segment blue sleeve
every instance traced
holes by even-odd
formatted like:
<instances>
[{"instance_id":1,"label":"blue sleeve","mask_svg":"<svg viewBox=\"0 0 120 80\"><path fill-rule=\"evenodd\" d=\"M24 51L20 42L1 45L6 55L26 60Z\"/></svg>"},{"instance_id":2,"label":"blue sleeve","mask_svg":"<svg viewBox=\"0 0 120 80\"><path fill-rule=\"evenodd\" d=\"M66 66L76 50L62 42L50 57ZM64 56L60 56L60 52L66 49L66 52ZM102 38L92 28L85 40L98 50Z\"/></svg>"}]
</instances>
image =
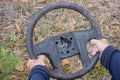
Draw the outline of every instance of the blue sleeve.
<instances>
[{"instance_id":1,"label":"blue sleeve","mask_svg":"<svg viewBox=\"0 0 120 80\"><path fill-rule=\"evenodd\" d=\"M47 67L40 65L38 65L34 67L33 68L30 73L28 79L29 80L49 80L49 69L48 71Z\"/></svg>"},{"instance_id":2,"label":"blue sleeve","mask_svg":"<svg viewBox=\"0 0 120 80\"><path fill-rule=\"evenodd\" d=\"M112 79L116 80L120 80L120 51L112 46L108 46L103 52L101 56L101 60L100 61L103 66L107 69L112 76Z\"/></svg>"}]
</instances>

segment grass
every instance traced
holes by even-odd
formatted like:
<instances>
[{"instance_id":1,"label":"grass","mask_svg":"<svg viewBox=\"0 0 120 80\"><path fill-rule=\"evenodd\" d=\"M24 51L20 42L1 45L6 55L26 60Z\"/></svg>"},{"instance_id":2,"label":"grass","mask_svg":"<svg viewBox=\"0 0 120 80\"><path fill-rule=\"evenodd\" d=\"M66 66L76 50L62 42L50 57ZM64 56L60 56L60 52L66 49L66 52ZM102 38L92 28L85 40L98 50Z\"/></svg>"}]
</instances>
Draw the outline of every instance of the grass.
<instances>
[{"instance_id":1,"label":"grass","mask_svg":"<svg viewBox=\"0 0 120 80\"><path fill-rule=\"evenodd\" d=\"M14 56L12 52L12 51L13 50L8 47L1 47L0 50L0 79L4 80L8 80L8 77L9 78L11 77L7 75L14 69L17 64L19 60L19 58ZM7 78L7 79L6 79L6 78Z\"/></svg>"},{"instance_id":2,"label":"grass","mask_svg":"<svg viewBox=\"0 0 120 80\"><path fill-rule=\"evenodd\" d=\"M103 77L104 77L104 74L105 76L108 72L100 63L99 61L90 72L86 74L88 75L84 76L90 79L89 80L91 79L98 80Z\"/></svg>"},{"instance_id":3,"label":"grass","mask_svg":"<svg viewBox=\"0 0 120 80\"><path fill-rule=\"evenodd\" d=\"M0 79L5 80L12 80L11 75L10 77L11 72L15 69L15 67L19 62L20 58L19 57L14 55L14 53L13 53L16 48L15 47L17 43L19 40L17 36L15 31L11 31L8 35L7 33L7 37L1 36L0 35L1 40L0 43L1 41L0 47L1 45L0 50Z\"/></svg>"},{"instance_id":4,"label":"grass","mask_svg":"<svg viewBox=\"0 0 120 80\"><path fill-rule=\"evenodd\" d=\"M13 27L13 26L16 22L19 23L20 27L20 29L24 29L23 30L26 35L26 29L28 25L30 20L32 17L36 12L40 7L40 9L44 6L50 3L59 1L61 0L46 0L46 3L40 3L36 2L39 0L31 0L28 2L24 2L17 0L2 0L4 7L3 5L2 8L0 4L0 10L2 10L2 14L5 16L2 16L3 19L2 22L0 29L2 36L2 38L0 34L0 46L3 46L1 47L0 48L0 70L0 79L5 80L10 80L10 78L9 74L11 73L15 66L19 61L19 57L13 54L16 52L16 54L17 54L24 49L26 49L25 46L25 35L22 36L23 40L19 39L19 34ZM120 40L119 41L120 35L119 19L113 17L112 15L117 14L115 15L116 17L119 10L117 8L118 4L118 0L112 2L112 0L108 1L103 1L97 2L90 0L91 1L81 0L82 1L74 0L66 0L69 2L74 2L78 4L86 7L92 14L96 19L100 25L100 27L104 37L110 40L110 42L118 48L120 49L120 44L119 46ZM77 13L65 10L61 10L57 11L58 10L54 11L53 10L52 14L49 14L41 20L40 19L40 24L38 23L36 27L38 27L36 32L35 35L39 41L44 40L44 38L46 38L55 35L66 32L69 32L70 28L72 31L75 30L82 30L88 29L87 26L89 26L89 25L83 17L79 17ZM107 72L100 64L99 62L88 74L83 77L86 77L85 80L91 79L98 80L104 76ZM65 23L65 22L67 18L68 22ZM74 29L71 29L72 27L73 25ZM21 57L23 58L24 55L20 56ZM66 65L66 68L68 71L67 67ZM104 5L101 4L105 3L104 4ZM15 79L14 79L12 80L17 80ZM4 65L5 67L2 66ZM57 13L57 17L56 15ZM3 33L2 31L3 29Z\"/></svg>"}]
</instances>

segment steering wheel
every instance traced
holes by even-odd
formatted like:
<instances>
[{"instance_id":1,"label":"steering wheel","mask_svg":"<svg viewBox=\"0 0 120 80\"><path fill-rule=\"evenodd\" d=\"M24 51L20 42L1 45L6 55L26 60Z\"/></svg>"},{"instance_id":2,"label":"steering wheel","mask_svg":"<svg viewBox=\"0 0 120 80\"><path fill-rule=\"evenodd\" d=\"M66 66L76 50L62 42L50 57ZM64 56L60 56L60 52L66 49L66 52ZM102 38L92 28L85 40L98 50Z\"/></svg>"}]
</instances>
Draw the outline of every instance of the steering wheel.
<instances>
[{"instance_id":1,"label":"steering wheel","mask_svg":"<svg viewBox=\"0 0 120 80\"><path fill-rule=\"evenodd\" d=\"M95 39L101 39L101 33L98 25L96 21L87 10L80 6L76 4L67 2L59 2L51 4L50 4L41 9L33 18L30 23L27 31L26 38L26 43L28 52L31 59L36 59L38 55L42 55L40 54L46 55L49 59L52 65L53 69L54 70L50 71L50 76L57 79L65 80L69 80L81 77L82 76L88 72L96 63L99 57L99 55L98 53L94 56L91 58L88 57L88 53L87 50L86 45L89 40L94 38ZM33 38L33 31L36 24L42 16L43 16L50 11L55 10L53 9L58 9L60 8L64 8L71 9L75 11L76 11L81 14L88 19L92 27L88 30L82 30L76 31L60 34L59 35L48 38L39 43L35 45L33 45L32 36ZM83 69L77 72L73 73L69 73L69 74L64 72L62 68L61 62L60 62L61 60L75 55L77 55L79 56L81 60L83 65ZM59 45L59 43L62 43L62 45Z\"/></svg>"}]
</instances>

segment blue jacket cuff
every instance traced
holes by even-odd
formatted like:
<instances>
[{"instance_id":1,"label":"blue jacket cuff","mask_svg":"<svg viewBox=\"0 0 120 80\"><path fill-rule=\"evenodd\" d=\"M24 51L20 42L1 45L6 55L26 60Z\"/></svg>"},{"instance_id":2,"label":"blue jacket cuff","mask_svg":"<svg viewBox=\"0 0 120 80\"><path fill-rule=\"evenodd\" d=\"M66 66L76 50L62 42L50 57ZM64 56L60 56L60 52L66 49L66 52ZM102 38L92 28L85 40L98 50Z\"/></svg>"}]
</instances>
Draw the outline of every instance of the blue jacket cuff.
<instances>
[{"instance_id":1,"label":"blue jacket cuff","mask_svg":"<svg viewBox=\"0 0 120 80\"><path fill-rule=\"evenodd\" d=\"M33 67L31 71L32 72L36 70L40 70L39 69L44 71L48 73L49 73L49 71L47 67L45 66L39 65L37 65Z\"/></svg>"},{"instance_id":2,"label":"blue jacket cuff","mask_svg":"<svg viewBox=\"0 0 120 80\"><path fill-rule=\"evenodd\" d=\"M100 61L103 66L107 69L111 60L111 59L113 52L117 49L112 46L108 46L103 52L101 56L101 57Z\"/></svg>"},{"instance_id":3,"label":"blue jacket cuff","mask_svg":"<svg viewBox=\"0 0 120 80\"><path fill-rule=\"evenodd\" d=\"M37 73L39 73L39 74L44 76L46 79L44 80L48 80L50 72L49 71L46 66L38 65L37 65L33 67L29 75L29 76L28 80L31 80L31 77Z\"/></svg>"}]
</instances>

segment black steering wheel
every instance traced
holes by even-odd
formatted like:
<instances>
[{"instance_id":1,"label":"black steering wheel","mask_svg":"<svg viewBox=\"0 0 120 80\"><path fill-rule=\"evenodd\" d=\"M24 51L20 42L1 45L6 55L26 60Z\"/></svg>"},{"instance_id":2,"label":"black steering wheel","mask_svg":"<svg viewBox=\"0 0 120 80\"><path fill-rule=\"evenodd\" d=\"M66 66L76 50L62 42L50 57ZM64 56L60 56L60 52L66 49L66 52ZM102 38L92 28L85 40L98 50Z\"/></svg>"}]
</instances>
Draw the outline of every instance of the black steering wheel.
<instances>
[{"instance_id":1,"label":"black steering wheel","mask_svg":"<svg viewBox=\"0 0 120 80\"><path fill-rule=\"evenodd\" d=\"M87 50L86 45L89 40L94 38L97 39L101 39L101 33L98 25L96 21L87 10L80 6L73 3L65 2L58 2L56 3L50 4L41 9L33 18L30 23L27 32L26 39L26 43L28 52L31 59L36 59L38 55L44 54L45 55L48 57L53 67L53 69L54 70L50 71L50 76L54 78L65 80L69 80L81 77L82 76L88 72L96 63L99 57L99 55L98 53L94 56L91 58L88 57L88 53ZM64 8L71 9L78 12L88 19L92 27L88 30L84 30L76 31L65 33L55 36L49 38L35 45L33 45L32 36L33 38L33 30L36 24L42 16L43 16L50 11L55 10L53 9L58 9L60 8ZM68 74L63 71L62 66L60 61L65 58L67 58L75 55L77 55L79 56L81 60L83 65L83 69L79 71L74 73L70 73ZM62 45L59 45L60 42L62 42Z\"/></svg>"}]
</instances>

